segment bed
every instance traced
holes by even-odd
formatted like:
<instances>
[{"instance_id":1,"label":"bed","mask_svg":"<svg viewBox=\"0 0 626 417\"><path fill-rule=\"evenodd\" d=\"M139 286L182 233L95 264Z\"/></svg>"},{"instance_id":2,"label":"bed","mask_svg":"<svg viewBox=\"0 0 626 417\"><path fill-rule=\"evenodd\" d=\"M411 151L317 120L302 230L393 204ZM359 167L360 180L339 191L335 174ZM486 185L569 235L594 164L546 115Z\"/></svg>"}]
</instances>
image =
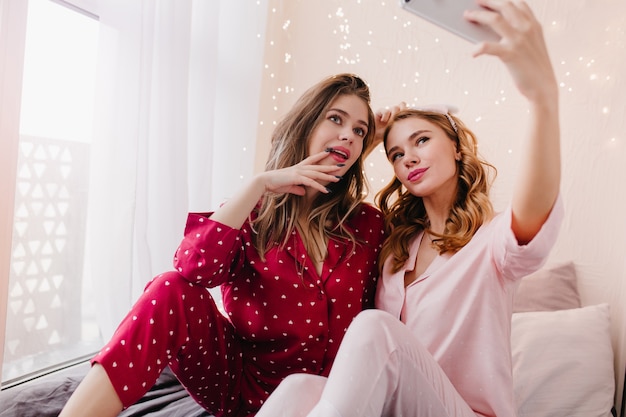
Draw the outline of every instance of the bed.
<instances>
[{"instance_id":1,"label":"bed","mask_svg":"<svg viewBox=\"0 0 626 417\"><path fill-rule=\"evenodd\" d=\"M576 267L571 261L546 267L523 279L515 299L511 338L516 401L518 406L518 417L608 417L618 415L615 406L616 376L610 326L610 306L606 303L581 305ZM66 400L88 370L89 363L82 363L0 392L0 417L36 417L57 416ZM167 368L152 389L136 404L125 410L120 416L181 417L212 416L191 399Z\"/></svg>"}]
</instances>

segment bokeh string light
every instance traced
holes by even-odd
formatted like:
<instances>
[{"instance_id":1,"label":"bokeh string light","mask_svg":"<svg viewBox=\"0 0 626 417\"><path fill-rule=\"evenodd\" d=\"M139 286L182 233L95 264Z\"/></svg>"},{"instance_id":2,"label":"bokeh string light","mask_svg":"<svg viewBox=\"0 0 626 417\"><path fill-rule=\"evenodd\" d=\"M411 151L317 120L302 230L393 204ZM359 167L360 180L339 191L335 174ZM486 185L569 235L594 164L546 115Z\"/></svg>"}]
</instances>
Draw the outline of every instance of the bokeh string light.
<instances>
[{"instance_id":1,"label":"bokeh string light","mask_svg":"<svg viewBox=\"0 0 626 417\"><path fill-rule=\"evenodd\" d=\"M516 178L516 168L529 114L525 100L520 97L501 64L490 57L471 58L472 44L402 10L397 1L353 0L286 1L270 0L273 11L269 14L264 74L262 90L266 99L261 102L256 169L261 170L268 150L267 142L273 126L307 87L330 74L342 72L356 73L368 82L372 91L372 106L377 109L404 101L410 104L451 103L459 108L459 115L479 137L481 154L500 168L492 193L496 209L502 209L509 201ZM590 301L608 299L624 287L619 282L626 278L626 217L621 213L626 201L626 190L622 183L626 176L626 78L626 3L622 0L603 0L599 3L585 0L527 0L542 24L560 88L563 154L563 194L568 210L561 235L551 259L575 259ZM372 190L370 197L393 177L382 149L378 149L367 160L365 168ZM614 327L626 328L625 318L615 317ZM618 352L616 363L624 365L626 353ZM593 283L602 279L602 286Z\"/></svg>"}]
</instances>

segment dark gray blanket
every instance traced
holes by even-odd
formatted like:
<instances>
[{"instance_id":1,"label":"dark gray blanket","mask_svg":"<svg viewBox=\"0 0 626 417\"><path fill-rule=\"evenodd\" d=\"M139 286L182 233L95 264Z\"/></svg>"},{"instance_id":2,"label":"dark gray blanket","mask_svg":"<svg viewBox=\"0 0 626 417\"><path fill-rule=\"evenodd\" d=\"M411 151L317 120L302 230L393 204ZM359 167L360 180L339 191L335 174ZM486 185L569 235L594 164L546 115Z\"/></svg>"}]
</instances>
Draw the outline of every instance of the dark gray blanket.
<instances>
[{"instance_id":1,"label":"dark gray blanket","mask_svg":"<svg viewBox=\"0 0 626 417\"><path fill-rule=\"evenodd\" d=\"M89 369L89 364L85 363L41 377L29 382L0 391L0 417L57 417L69 397ZM139 401L134 405L123 411L119 416L128 417L148 416L153 417L212 417L190 397L167 367L153 388Z\"/></svg>"}]
</instances>

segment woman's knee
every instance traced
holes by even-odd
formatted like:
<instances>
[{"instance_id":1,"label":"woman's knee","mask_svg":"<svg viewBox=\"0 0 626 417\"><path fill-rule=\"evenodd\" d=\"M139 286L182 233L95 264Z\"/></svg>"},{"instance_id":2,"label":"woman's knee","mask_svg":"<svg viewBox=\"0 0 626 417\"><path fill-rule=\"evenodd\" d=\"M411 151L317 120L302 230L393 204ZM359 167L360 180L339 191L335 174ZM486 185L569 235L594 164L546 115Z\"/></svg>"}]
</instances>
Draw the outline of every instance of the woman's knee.
<instances>
[{"instance_id":1,"label":"woman's knee","mask_svg":"<svg viewBox=\"0 0 626 417\"><path fill-rule=\"evenodd\" d=\"M370 334L374 335L387 329L395 327L401 322L396 318L390 314L382 310L374 309L369 309L363 311L357 315L350 326L350 328L360 333Z\"/></svg>"},{"instance_id":2,"label":"woman's knee","mask_svg":"<svg viewBox=\"0 0 626 417\"><path fill-rule=\"evenodd\" d=\"M172 289L188 287L192 284L183 277L179 272L175 271L168 271L155 276L147 283L145 287L145 291L152 290L156 288L161 288L166 287Z\"/></svg>"},{"instance_id":3,"label":"woman's knee","mask_svg":"<svg viewBox=\"0 0 626 417\"><path fill-rule=\"evenodd\" d=\"M261 409L257 414L257 417L293 416L295 417L306 416L309 412L320 400L327 378L321 376L308 374L293 374L286 377L279 385L266 401Z\"/></svg>"},{"instance_id":4,"label":"woman's knee","mask_svg":"<svg viewBox=\"0 0 626 417\"><path fill-rule=\"evenodd\" d=\"M283 380L279 386L288 391L300 392L305 391L311 391L322 390L326 382L327 378L318 375L297 373L299 374L292 374L288 376Z\"/></svg>"},{"instance_id":5,"label":"woman's knee","mask_svg":"<svg viewBox=\"0 0 626 417\"><path fill-rule=\"evenodd\" d=\"M146 284L144 292L149 293L158 293L165 297L170 296L177 296L184 297L183 294L189 294L189 296L193 296L197 295L204 299L212 299L212 296L206 287L191 283L186 279L177 271L167 271L156 276Z\"/></svg>"},{"instance_id":6,"label":"woman's knee","mask_svg":"<svg viewBox=\"0 0 626 417\"><path fill-rule=\"evenodd\" d=\"M386 312L381 310L372 309L366 310L358 314L350 325L342 343L349 350L353 352L355 349L364 351L371 350L388 352L393 351L406 335L406 326L398 319Z\"/></svg>"},{"instance_id":7,"label":"woman's knee","mask_svg":"<svg viewBox=\"0 0 626 417\"><path fill-rule=\"evenodd\" d=\"M191 318L200 318L212 320L221 320L223 316L209 291L206 287L191 283L185 279L182 275L175 271L170 271L155 276L146 286L144 291L135 304L137 308L147 308L151 311L161 311L165 314L172 315L181 318L181 315Z\"/></svg>"},{"instance_id":8,"label":"woman's knee","mask_svg":"<svg viewBox=\"0 0 626 417\"><path fill-rule=\"evenodd\" d=\"M282 399L283 405L289 403L293 403L294 399L298 399L299 404L297 406L298 409L304 408L309 409L313 407L318 402L328 378L322 376L309 374L293 374L286 377L279 385L271 397ZM310 403L305 406L304 403Z\"/></svg>"}]
</instances>

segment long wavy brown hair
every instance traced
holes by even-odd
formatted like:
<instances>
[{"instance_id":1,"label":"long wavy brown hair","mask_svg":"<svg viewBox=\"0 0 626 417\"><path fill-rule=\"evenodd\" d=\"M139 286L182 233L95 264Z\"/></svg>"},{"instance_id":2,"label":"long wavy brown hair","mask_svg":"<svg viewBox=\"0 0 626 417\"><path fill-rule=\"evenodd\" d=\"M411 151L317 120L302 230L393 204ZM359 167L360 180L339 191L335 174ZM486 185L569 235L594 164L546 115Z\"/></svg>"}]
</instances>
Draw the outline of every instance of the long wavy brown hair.
<instances>
[{"instance_id":1,"label":"long wavy brown hair","mask_svg":"<svg viewBox=\"0 0 626 417\"><path fill-rule=\"evenodd\" d=\"M387 126L384 135L385 150L389 132L394 123L399 120L415 117L429 121L440 127L455 144L461 157L457 164L457 194L448 216L443 234L432 234L436 237L433 242L441 254L449 252L454 254L468 243L482 224L491 219L493 215L493 209L489 196L489 190L497 172L495 167L487 162L478 154L476 137L458 117L437 112L411 109L407 109L398 113ZM381 252L381 268L387 257L392 257L392 271L397 272L402 268L409 256L409 247L413 237L423 230L429 229L429 220L421 197L414 196L404 188L398 178L394 177L392 181L376 195L376 202L385 216L385 225L388 235ZM455 131L448 117L456 123L457 131Z\"/></svg>"},{"instance_id":2,"label":"long wavy brown hair","mask_svg":"<svg viewBox=\"0 0 626 417\"><path fill-rule=\"evenodd\" d=\"M368 114L368 130L363 142L363 150L371 146L375 133L375 118L370 106L370 94L368 86L361 78L352 74L340 74L324 79L307 90L278 124L272 135L270 153L264 169L274 170L293 166L309 156L308 152L311 133L323 120L333 101L338 97L344 95L354 95L360 98L367 104ZM359 243L354 235L345 227L344 223L364 200L368 187L363 171L363 156L361 155L339 182L328 185L331 192L327 194L321 193L317 196L308 215L309 227L328 239L339 238L351 240L353 247ZM280 194L266 193L262 199L258 208L258 217L252 222L255 233L254 244L263 260L269 248L276 244L284 247L295 230L298 216L304 205L302 197L291 194Z\"/></svg>"}]
</instances>

